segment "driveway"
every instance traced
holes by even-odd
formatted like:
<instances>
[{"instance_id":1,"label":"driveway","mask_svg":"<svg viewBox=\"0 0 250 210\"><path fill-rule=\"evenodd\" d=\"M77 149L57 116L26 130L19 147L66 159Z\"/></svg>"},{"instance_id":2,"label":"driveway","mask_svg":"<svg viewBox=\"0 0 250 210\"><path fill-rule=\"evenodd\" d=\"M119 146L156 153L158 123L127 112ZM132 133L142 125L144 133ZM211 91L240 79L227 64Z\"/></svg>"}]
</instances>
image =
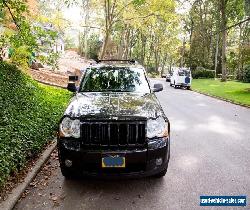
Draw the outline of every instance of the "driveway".
<instances>
[{"instance_id":1,"label":"driveway","mask_svg":"<svg viewBox=\"0 0 250 210\"><path fill-rule=\"evenodd\" d=\"M15 208L19 210L25 209L29 210L40 209L63 209L67 210L82 209L166 209L174 210L217 209L250 209L250 109L245 108L199 94L192 91L170 88L168 83L163 80L159 80L164 86L164 91L157 93L158 98L166 114L169 118L171 122L171 157L167 174L164 178L160 179L151 178L128 180L119 180L113 181L89 179L81 180L65 180L59 171L56 154L55 152L49 161L38 175L22 199L18 203ZM247 207L199 207L199 195L247 195Z\"/></svg>"}]
</instances>

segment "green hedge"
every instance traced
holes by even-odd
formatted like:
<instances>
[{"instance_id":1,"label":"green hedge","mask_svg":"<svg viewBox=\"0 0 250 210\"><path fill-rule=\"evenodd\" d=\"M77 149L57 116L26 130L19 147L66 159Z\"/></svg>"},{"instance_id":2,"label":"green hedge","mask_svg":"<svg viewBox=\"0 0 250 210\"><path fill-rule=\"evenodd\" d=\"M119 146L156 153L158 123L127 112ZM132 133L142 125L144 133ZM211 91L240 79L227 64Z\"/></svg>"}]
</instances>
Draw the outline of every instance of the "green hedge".
<instances>
[{"instance_id":1,"label":"green hedge","mask_svg":"<svg viewBox=\"0 0 250 210\"><path fill-rule=\"evenodd\" d=\"M10 174L17 171L23 167L27 159L40 151L49 139L51 139L66 106L67 105L71 95L65 90L39 84L14 66L0 61L0 145L0 185L1 187Z\"/></svg>"},{"instance_id":2,"label":"green hedge","mask_svg":"<svg viewBox=\"0 0 250 210\"><path fill-rule=\"evenodd\" d=\"M195 79L206 78L214 78L214 73L215 72L204 69L196 69L198 70L194 70L192 73L192 77Z\"/></svg>"},{"instance_id":3,"label":"green hedge","mask_svg":"<svg viewBox=\"0 0 250 210\"><path fill-rule=\"evenodd\" d=\"M248 66L245 66L243 73L243 82L250 83L250 65L246 65Z\"/></svg>"}]
</instances>

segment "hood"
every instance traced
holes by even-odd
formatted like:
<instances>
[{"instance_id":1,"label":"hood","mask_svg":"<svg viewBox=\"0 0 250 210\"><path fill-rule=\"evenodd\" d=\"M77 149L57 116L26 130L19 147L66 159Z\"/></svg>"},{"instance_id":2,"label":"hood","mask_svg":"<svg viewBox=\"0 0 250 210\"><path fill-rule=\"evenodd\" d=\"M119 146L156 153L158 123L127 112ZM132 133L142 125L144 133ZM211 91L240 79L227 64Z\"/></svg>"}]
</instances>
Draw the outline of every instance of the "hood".
<instances>
[{"instance_id":1,"label":"hood","mask_svg":"<svg viewBox=\"0 0 250 210\"><path fill-rule=\"evenodd\" d=\"M77 93L72 99L64 114L73 118L89 116L94 116L107 118L118 117L133 117L156 118L159 116L164 116L162 109L154 93L149 93L145 94L141 93L99 93L101 92L95 93L83 93Z\"/></svg>"}]
</instances>

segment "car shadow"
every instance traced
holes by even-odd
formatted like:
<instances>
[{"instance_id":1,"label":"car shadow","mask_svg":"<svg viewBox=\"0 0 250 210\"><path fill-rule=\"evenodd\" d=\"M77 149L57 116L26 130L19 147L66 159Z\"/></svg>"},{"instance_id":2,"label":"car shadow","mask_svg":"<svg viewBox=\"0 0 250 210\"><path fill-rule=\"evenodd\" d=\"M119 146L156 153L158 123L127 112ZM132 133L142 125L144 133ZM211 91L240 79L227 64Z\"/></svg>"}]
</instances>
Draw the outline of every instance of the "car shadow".
<instances>
[{"instance_id":1,"label":"car shadow","mask_svg":"<svg viewBox=\"0 0 250 210\"><path fill-rule=\"evenodd\" d=\"M71 207L71 209L82 208L90 209L94 208L97 209L125 209L135 207L135 205L150 199L155 196L157 197L159 189L163 186L164 178L151 178L129 179L117 179L113 180L88 178L85 177L72 180L68 180L64 179L62 189L66 195L67 200L71 202L71 206L67 206L67 201L64 202L64 209ZM72 202L74 200L77 202Z\"/></svg>"}]
</instances>

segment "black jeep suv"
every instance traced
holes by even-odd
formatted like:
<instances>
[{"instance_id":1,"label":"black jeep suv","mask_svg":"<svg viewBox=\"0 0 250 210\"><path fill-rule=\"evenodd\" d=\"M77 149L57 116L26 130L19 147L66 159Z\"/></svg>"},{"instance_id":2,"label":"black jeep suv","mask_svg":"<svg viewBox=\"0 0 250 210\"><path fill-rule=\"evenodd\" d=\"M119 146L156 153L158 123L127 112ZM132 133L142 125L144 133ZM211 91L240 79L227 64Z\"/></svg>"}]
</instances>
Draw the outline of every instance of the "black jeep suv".
<instances>
[{"instance_id":1,"label":"black jeep suv","mask_svg":"<svg viewBox=\"0 0 250 210\"><path fill-rule=\"evenodd\" d=\"M68 90L76 92L64 114L60 122L58 136L58 148L60 165L62 173L65 177L72 177L72 175L81 175L117 177L122 176L128 177L135 176L151 176L162 177L166 173L170 156L170 124L161 107L154 93L163 89L162 84L155 84L153 88L150 87L144 68L136 63L127 63L117 62L112 64L105 62L100 62L87 68L86 72L81 79L79 87L75 87L75 83L69 83Z\"/></svg>"}]
</instances>

